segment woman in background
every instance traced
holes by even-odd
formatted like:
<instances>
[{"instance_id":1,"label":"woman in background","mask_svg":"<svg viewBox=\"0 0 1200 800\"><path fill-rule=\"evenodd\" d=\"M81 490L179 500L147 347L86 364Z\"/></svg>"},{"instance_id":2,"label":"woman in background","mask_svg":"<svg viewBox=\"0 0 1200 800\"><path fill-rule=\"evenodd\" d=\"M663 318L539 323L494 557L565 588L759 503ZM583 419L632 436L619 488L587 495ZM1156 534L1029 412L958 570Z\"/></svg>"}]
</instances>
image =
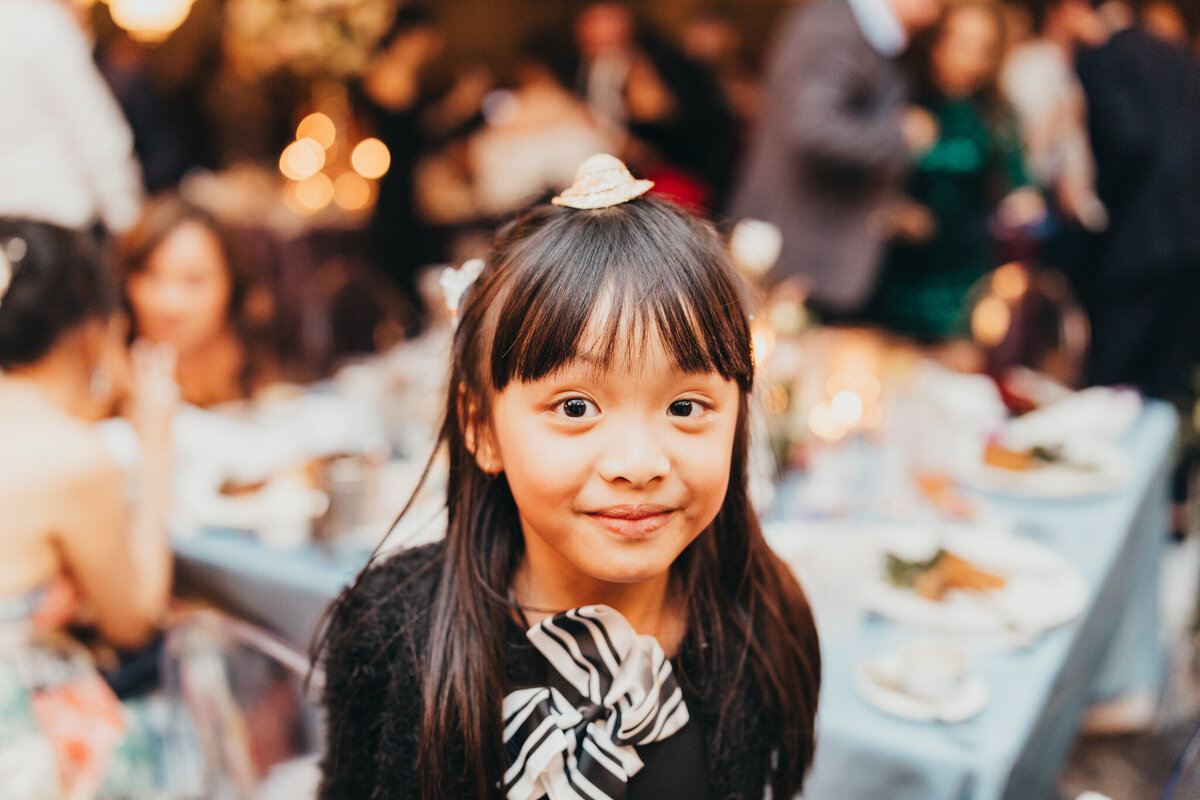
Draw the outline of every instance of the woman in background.
<instances>
[{"instance_id":1,"label":"woman in background","mask_svg":"<svg viewBox=\"0 0 1200 800\"><path fill-rule=\"evenodd\" d=\"M991 0L959 0L947 6L938 25L914 49L918 85L917 104L929 114L939 134L933 145L918 155L909 180L908 198L895 216L896 239L887 256L870 315L893 331L927 341L944 341L965 335L964 305L971 286L994 265L989 223L997 210L1006 222L1019 225L1039 216L1044 206L1038 194L1028 189L1016 191L1027 184L1017 128L997 90L997 77L1004 46L1004 15L999 5Z\"/></svg>"},{"instance_id":2,"label":"woman in background","mask_svg":"<svg viewBox=\"0 0 1200 800\"><path fill-rule=\"evenodd\" d=\"M254 285L242 268L226 232L212 215L172 194L148 201L137 223L117 244L119 267L131 316L133 336L172 346L177 354L177 378L184 402L203 407L245 399L273 380L278 370L265 345L264 327L271 315L270 297Z\"/></svg>"},{"instance_id":3,"label":"woman in background","mask_svg":"<svg viewBox=\"0 0 1200 800\"><path fill-rule=\"evenodd\" d=\"M0 636L0 796L7 798L145 796L155 789L152 765L135 755L144 744L137 715L122 707L80 646L61 632L71 623L86 622L109 643L121 648L137 648L148 642L165 611L171 586L171 554L165 524L169 474L169 428L177 399L171 350L137 343L131 373L125 368L124 329L117 314L120 294L92 236L49 224L0 218L0 440ZM106 454L93 423L108 413L126 372L130 377L129 417L142 442L138 495L128 507L122 473Z\"/></svg>"}]
</instances>

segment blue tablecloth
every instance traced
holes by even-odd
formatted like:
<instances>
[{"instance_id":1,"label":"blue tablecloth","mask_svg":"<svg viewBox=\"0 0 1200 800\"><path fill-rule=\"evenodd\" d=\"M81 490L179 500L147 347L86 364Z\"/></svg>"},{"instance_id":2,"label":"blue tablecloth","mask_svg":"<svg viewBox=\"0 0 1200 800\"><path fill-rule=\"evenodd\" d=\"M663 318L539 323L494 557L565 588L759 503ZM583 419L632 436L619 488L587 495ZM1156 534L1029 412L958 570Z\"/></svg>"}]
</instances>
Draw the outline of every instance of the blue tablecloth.
<instances>
[{"instance_id":1,"label":"blue tablecloth","mask_svg":"<svg viewBox=\"0 0 1200 800\"><path fill-rule=\"evenodd\" d=\"M1177 418L1169 405L1151 402L1122 443L1130 457L1130 484L1115 495L1074 501L994 501L1008 516L1035 524L1045 542L1066 556L1083 572L1093 595L1081 618L1048 634L1027 650L976 655L972 665L991 684L992 701L975 720L953 725L911 722L890 717L868 705L853 689L853 674L861 659L913 640L913 631L872 617L852 639L831 637L823 643L824 675L819 714L817 759L804 796L808 800L984 800L1053 798L1056 777L1087 705L1132 690L1158 688L1165 666L1158 638L1159 566L1167 528L1168 492ZM179 580L297 642L307 644L326 604L362 565L367 554L356 551L333 553L312 546L286 554L269 551L244 534L210 531L176 544Z\"/></svg>"},{"instance_id":2,"label":"blue tablecloth","mask_svg":"<svg viewBox=\"0 0 1200 800\"><path fill-rule=\"evenodd\" d=\"M1032 800L1055 797L1056 778L1087 705L1129 691L1158 688L1165 664L1158 637L1159 566L1166 536L1176 417L1171 406L1152 402L1122 443L1130 455L1130 484L1120 493L1107 497L1069 501L994 500L999 508L1014 519L1035 522L1044 541L1080 568L1093 594L1083 617L1046 635L1028 650L975 655L973 666L992 686L991 702L976 719L955 725L911 722L891 717L867 704L853 689L853 675L861 659L913 640L913 632L878 618L870 619L852 640L829 639L823 646L824 674L819 714L817 758L803 797L807 800L885 799L890 800Z\"/></svg>"}]
</instances>

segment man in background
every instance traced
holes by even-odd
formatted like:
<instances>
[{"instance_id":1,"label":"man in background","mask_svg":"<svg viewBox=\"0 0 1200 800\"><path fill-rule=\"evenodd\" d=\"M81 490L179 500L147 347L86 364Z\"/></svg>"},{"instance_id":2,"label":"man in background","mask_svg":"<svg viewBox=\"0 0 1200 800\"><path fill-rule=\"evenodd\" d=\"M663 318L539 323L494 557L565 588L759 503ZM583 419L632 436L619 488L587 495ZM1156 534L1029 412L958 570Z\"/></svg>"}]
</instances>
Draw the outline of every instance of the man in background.
<instances>
[{"instance_id":1,"label":"man in background","mask_svg":"<svg viewBox=\"0 0 1200 800\"><path fill-rule=\"evenodd\" d=\"M1189 51L1161 39L1134 22L1133 9L1123 0L1107 0L1096 5L1113 30L1104 44L1081 52L1076 63L1087 98L1089 130L1097 165L1097 191L1111 218L1108 228L1093 240L1079 288L1094 328L1089 380L1095 384L1132 383L1152 396L1180 399L1190 395L1189 371L1198 353L1200 286L1200 61Z\"/></svg>"},{"instance_id":2,"label":"man in background","mask_svg":"<svg viewBox=\"0 0 1200 800\"><path fill-rule=\"evenodd\" d=\"M853 316L869 298L884 247L892 232L890 211L902 188L910 153L928 146L936 139L936 125L928 114L908 109L902 72L895 59L906 49L911 35L937 21L942 0L814 0L795 9L786 20L768 65L763 120L754 138L731 207L732 217L762 219L778 225L784 234L781 258L770 278L800 283L816 309L833 318Z\"/></svg>"}]
</instances>

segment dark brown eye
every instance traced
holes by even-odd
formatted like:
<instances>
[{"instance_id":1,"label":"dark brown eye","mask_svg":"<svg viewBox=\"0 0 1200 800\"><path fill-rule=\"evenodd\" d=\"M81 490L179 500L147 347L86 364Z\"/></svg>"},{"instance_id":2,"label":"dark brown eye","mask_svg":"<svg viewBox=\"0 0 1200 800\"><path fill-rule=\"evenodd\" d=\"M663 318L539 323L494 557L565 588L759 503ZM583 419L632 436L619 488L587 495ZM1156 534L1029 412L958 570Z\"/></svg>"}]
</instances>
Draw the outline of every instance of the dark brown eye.
<instances>
[{"instance_id":1,"label":"dark brown eye","mask_svg":"<svg viewBox=\"0 0 1200 800\"><path fill-rule=\"evenodd\" d=\"M562 408L565 415L572 418L581 418L587 415L589 402L580 398L572 398L563 402Z\"/></svg>"},{"instance_id":2,"label":"dark brown eye","mask_svg":"<svg viewBox=\"0 0 1200 800\"><path fill-rule=\"evenodd\" d=\"M670 405L669 409L671 416L684 417L692 416L699 408L697 404L690 400L677 400Z\"/></svg>"}]
</instances>

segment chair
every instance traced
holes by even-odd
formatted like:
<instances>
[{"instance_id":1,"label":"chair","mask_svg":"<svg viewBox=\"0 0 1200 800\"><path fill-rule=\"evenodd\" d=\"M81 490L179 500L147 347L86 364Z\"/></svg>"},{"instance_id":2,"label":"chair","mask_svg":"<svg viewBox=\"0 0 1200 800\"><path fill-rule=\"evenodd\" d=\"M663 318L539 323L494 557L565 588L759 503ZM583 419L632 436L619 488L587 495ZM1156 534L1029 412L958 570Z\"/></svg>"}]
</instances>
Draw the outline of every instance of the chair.
<instances>
[{"instance_id":1,"label":"chair","mask_svg":"<svg viewBox=\"0 0 1200 800\"><path fill-rule=\"evenodd\" d=\"M164 688L181 712L176 723L191 729L187 732L196 743L204 789L201 796L215 800L300 800L315 796L319 775L317 761L323 748L321 715L316 699L323 684L323 673L317 668L309 675L309 657L302 650L252 625L213 611L196 612L166 633L161 669Z\"/></svg>"},{"instance_id":2,"label":"chair","mask_svg":"<svg viewBox=\"0 0 1200 800\"><path fill-rule=\"evenodd\" d=\"M1194 800L1200 796L1200 726L1197 726L1177 760L1165 784L1160 800Z\"/></svg>"}]
</instances>

